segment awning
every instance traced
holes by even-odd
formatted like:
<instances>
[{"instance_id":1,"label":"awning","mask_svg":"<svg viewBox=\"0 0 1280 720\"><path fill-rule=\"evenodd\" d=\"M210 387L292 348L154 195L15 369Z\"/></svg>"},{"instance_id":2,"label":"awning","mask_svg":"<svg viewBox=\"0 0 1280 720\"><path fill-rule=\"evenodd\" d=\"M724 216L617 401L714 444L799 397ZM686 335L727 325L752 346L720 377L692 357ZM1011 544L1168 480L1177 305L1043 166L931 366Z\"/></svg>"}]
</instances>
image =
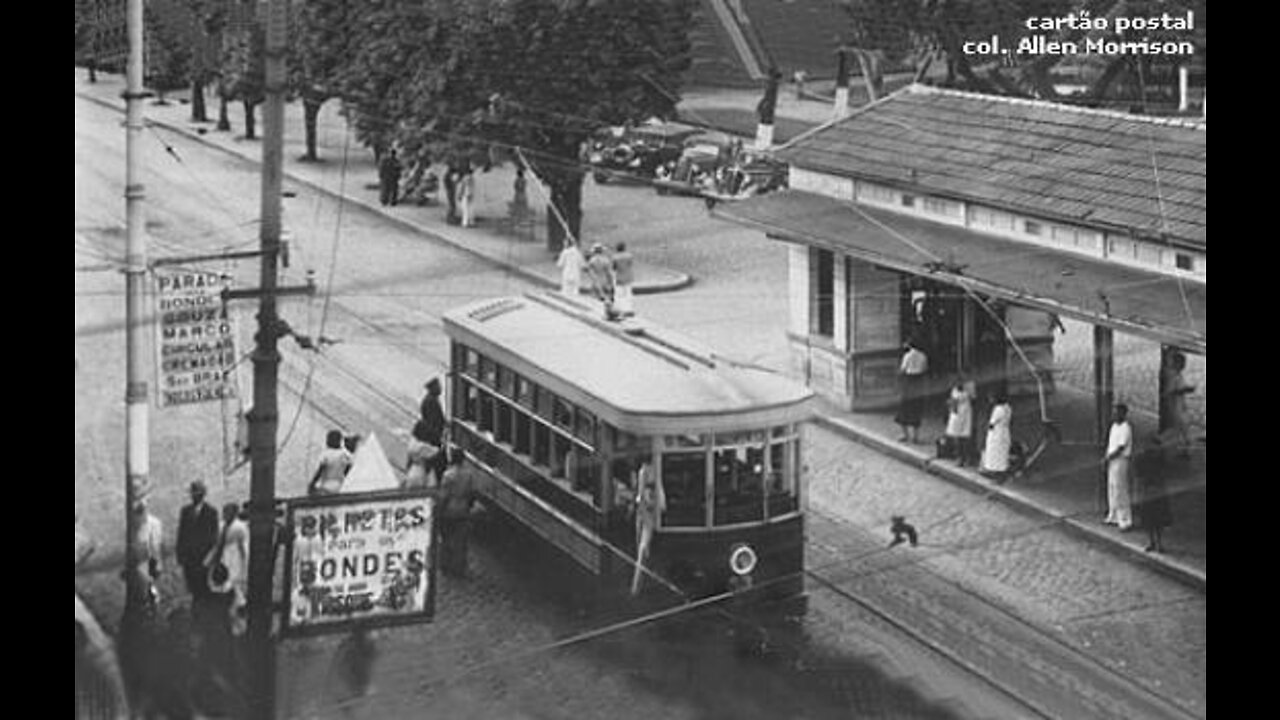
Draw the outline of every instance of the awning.
<instances>
[{"instance_id":1,"label":"awning","mask_svg":"<svg viewBox=\"0 0 1280 720\"><path fill-rule=\"evenodd\" d=\"M964 228L911 217L797 190L789 190L742 201L720 204L712 211L715 216L761 230L773 238L841 252L886 268L969 288L973 291L1133 334L1206 355L1207 288L1204 283L1121 265L1094 258L993 237Z\"/></svg>"}]
</instances>

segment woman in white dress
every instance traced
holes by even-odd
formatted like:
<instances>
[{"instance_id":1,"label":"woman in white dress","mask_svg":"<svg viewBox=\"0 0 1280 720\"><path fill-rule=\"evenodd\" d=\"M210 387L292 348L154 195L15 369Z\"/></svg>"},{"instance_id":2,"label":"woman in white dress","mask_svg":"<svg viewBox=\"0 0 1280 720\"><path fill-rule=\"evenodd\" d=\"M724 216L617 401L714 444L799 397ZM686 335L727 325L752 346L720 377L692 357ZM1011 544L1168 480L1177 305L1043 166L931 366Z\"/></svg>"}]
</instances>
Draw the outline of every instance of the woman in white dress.
<instances>
[{"instance_id":1,"label":"woman in white dress","mask_svg":"<svg viewBox=\"0 0 1280 720\"><path fill-rule=\"evenodd\" d=\"M972 462L974 453L973 446L973 407L972 403L975 393L972 382L966 382L962 377L958 377L952 387L948 400L948 417L945 431L945 435L959 466L964 466Z\"/></svg>"},{"instance_id":2,"label":"woman in white dress","mask_svg":"<svg viewBox=\"0 0 1280 720\"><path fill-rule=\"evenodd\" d=\"M984 449L981 461L981 472L1002 478L1009 470L1009 458L1012 439L1011 432L1012 409L1003 393L995 395L994 405L990 415Z\"/></svg>"}]
</instances>

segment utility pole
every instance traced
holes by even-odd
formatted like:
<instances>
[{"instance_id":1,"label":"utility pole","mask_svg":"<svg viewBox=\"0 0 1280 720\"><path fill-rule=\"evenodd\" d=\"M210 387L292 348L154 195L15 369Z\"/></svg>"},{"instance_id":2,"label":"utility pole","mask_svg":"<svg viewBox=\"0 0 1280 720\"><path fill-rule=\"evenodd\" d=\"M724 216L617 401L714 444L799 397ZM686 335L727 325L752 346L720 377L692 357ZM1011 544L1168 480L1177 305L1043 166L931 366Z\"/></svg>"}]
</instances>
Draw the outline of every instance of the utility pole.
<instances>
[{"instance_id":1,"label":"utility pole","mask_svg":"<svg viewBox=\"0 0 1280 720\"><path fill-rule=\"evenodd\" d=\"M144 501L149 491L149 387L143 375L142 361L147 355L146 329L142 316L147 267L146 231L143 210L144 188L139 176L141 136L144 129L143 100L147 95L143 86L143 0L128 0L126 22L128 41L128 57L124 98L126 102L126 246L125 267L126 297L126 474L125 605L123 623L124 644L131 654L137 654L136 633L148 585L141 580L151 581L148 574L138 578L136 570L142 550L138 543L141 517L134 508Z\"/></svg>"},{"instance_id":2,"label":"utility pole","mask_svg":"<svg viewBox=\"0 0 1280 720\"><path fill-rule=\"evenodd\" d=\"M286 327L277 313L278 270L281 256L281 207L282 201L285 64L288 0L268 0L259 7L265 7L265 53L260 243L262 252L256 345L253 357L254 379L254 402L248 415L251 457L249 582L248 587L248 667L250 718L265 720L274 718L275 692L275 661L272 631L275 484L278 420L277 387L280 358L277 342Z\"/></svg>"}]
</instances>

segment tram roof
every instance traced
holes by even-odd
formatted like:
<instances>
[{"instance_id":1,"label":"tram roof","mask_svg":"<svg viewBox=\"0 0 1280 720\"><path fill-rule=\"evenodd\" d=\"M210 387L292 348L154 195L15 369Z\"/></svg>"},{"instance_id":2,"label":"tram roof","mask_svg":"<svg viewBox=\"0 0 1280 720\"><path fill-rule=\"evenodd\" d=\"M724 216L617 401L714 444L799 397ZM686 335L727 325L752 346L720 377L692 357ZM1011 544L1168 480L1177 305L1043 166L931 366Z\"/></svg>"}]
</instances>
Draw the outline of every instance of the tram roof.
<instances>
[{"instance_id":1,"label":"tram roof","mask_svg":"<svg viewBox=\"0 0 1280 720\"><path fill-rule=\"evenodd\" d=\"M805 420L812 415L812 390L772 370L735 362L684 335L639 318L613 323L603 320L598 305L548 292L483 300L449 311L443 316L448 334L626 431L651 434L698 426L707 431L760 427Z\"/></svg>"}]
</instances>

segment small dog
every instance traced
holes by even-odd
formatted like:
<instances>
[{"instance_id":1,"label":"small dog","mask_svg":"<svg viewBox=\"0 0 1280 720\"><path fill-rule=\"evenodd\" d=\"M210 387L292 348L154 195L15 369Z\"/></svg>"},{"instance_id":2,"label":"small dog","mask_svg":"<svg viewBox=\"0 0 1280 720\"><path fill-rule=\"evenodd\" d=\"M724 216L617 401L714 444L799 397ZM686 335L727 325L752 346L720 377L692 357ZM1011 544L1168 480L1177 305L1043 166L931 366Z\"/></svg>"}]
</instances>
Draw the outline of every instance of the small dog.
<instances>
[{"instance_id":1,"label":"small dog","mask_svg":"<svg viewBox=\"0 0 1280 720\"><path fill-rule=\"evenodd\" d=\"M893 547L904 542L909 542L912 547L916 547L918 543L918 535L916 529L911 524L907 523L904 516L891 516L891 530L893 538L888 547Z\"/></svg>"}]
</instances>

